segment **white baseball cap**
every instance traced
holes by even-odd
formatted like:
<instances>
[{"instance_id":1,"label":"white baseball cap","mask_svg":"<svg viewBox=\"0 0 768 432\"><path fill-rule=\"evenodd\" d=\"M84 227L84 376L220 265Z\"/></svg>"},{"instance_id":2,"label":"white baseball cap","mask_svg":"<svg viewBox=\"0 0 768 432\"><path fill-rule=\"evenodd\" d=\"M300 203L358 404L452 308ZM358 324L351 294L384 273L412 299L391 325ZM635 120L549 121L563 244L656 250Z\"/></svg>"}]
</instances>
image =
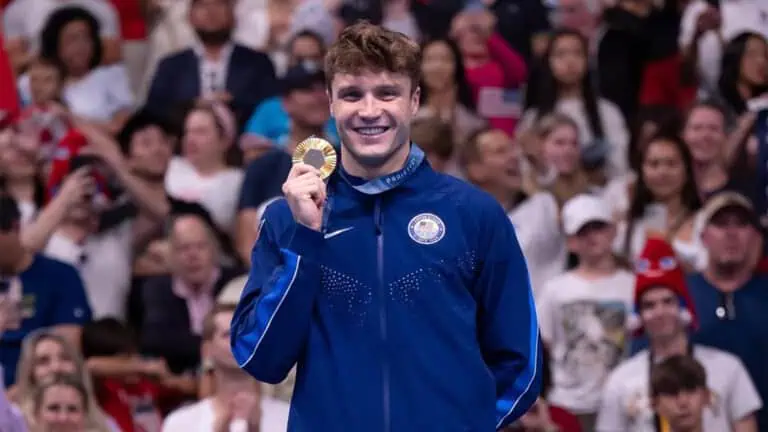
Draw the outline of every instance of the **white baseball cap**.
<instances>
[{"instance_id":1,"label":"white baseball cap","mask_svg":"<svg viewBox=\"0 0 768 432\"><path fill-rule=\"evenodd\" d=\"M574 197L567 201L563 207L562 212L563 229L566 235L575 235L586 225L591 222L596 222L613 223L612 212L610 208L604 200L594 195L582 194Z\"/></svg>"}]
</instances>

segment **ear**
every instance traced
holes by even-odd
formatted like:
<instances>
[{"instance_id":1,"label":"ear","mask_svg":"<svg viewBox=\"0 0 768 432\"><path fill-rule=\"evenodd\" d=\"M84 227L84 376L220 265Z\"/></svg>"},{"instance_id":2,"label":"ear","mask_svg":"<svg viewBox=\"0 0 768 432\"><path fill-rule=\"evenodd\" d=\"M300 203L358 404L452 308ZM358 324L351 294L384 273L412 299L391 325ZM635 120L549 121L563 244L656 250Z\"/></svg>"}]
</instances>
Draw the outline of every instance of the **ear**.
<instances>
[{"instance_id":1,"label":"ear","mask_svg":"<svg viewBox=\"0 0 768 432\"><path fill-rule=\"evenodd\" d=\"M420 86L417 86L413 93L411 97L411 102L412 110L411 114L415 116L418 111L420 107L420 100L421 90Z\"/></svg>"}]
</instances>

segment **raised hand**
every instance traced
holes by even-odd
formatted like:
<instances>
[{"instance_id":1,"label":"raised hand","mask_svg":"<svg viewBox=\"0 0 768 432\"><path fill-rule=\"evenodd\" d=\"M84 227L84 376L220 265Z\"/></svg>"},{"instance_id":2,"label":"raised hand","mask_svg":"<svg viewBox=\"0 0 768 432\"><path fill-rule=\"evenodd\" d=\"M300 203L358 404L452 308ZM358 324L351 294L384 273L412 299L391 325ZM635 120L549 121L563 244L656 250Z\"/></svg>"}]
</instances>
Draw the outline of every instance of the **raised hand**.
<instances>
[{"instance_id":1,"label":"raised hand","mask_svg":"<svg viewBox=\"0 0 768 432\"><path fill-rule=\"evenodd\" d=\"M326 198L326 186L321 177L319 170L307 164L295 164L290 171L287 179L282 188L283 193L287 201L294 218L297 222L314 230L321 231L323 208Z\"/></svg>"}]
</instances>

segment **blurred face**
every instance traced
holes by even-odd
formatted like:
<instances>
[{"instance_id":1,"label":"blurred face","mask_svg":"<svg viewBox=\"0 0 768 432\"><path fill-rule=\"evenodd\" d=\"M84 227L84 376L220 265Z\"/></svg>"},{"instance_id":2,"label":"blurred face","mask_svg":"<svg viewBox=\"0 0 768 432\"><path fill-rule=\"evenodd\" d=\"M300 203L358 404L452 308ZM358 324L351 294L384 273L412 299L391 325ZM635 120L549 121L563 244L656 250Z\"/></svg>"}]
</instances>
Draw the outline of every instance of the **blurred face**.
<instances>
[{"instance_id":1,"label":"blurred face","mask_svg":"<svg viewBox=\"0 0 768 432\"><path fill-rule=\"evenodd\" d=\"M768 84L768 45L764 40L757 37L752 37L747 40L744 54L741 61L741 79L747 84L753 86L759 86Z\"/></svg>"},{"instance_id":2,"label":"blurred face","mask_svg":"<svg viewBox=\"0 0 768 432\"><path fill-rule=\"evenodd\" d=\"M66 385L53 385L46 389L43 395L39 410L39 416L38 420L42 427L41 429L47 432L82 432L85 428L85 409L83 397L77 389Z\"/></svg>"},{"instance_id":3,"label":"blurred face","mask_svg":"<svg viewBox=\"0 0 768 432\"><path fill-rule=\"evenodd\" d=\"M725 269L738 269L747 264L753 243L759 237L757 231L750 222L750 216L746 210L738 208L726 208L715 214L702 233L702 239L708 252L710 264Z\"/></svg>"},{"instance_id":4,"label":"blurred face","mask_svg":"<svg viewBox=\"0 0 768 432\"><path fill-rule=\"evenodd\" d=\"M130 147L129 163L133 171L141 176L155 179L164 177L168 165L172 154L172 144L170 139L164 133L161 129L155 126L151 126L135 132L131 138Z\"/></svg>"},{"instance_id":5,"label":"blurred face","mask_svg":"<svg viewBox=\"0 0 768 432\"><path fill-rule=\"evenodd\" d=\"M94 42L91 38L88 24L84 21L73 21L66 25L62 30L59 36L59 55L66 68L72 73L82 73L90 69L90 63L94 53Z\"/></svg>"},{"instance_id":6,"label":"blurred face","mask_svg":"<svg viewBox=\"0 0 768 432\"><path fill-rule=\"evenodd\" d=\"M590 36L596 24L598 14L590 10L586 0L561 0L558 5L555 11L555 21L559 24L558 27L577 31L586 37Z\"/></svg>"},{"instance_id":7,"label":"blurred face","mask_svg":"<svg viewBox=\"0 0 768 432\"><path fill-rule=\"evenodd\" d=\"M473 163L468 168L468 175L475 184L492 188L508 190L512 194L521 188L520 160L511 139L503 131L492 131L482 135L478 139L479 160Z\"/></svg>"},{"instance_id":8,"label":"blurred face","mask_svg":"<svg viewBox=\"0 0 768 432\"><path fill-rule=\"evenodd\" d=\"M318 129L323 127L328 120L330 116L328 96L322 82L317 82L310 88L293 90L284 97L283 102L285 108L289 116L293 122L302 127Z\"/></svg>"},{"instance_id":9,"label":"blurred face","mask_svg":"<svg viewBox=\"0 0 768 432\"><path fill-rule=\"evenodd\" d=\"M175 273L189 285L197 285L209 283L216 264L215 263L216 256L215 247L203 222L195 217L184 217L177 220L173 230L173 236L171 242L173 257L175 268Z\"/></svg>"},{"instance_id":10,"label":"blurred face","mask_svg":"<svg viewBox=\"0 0 768 432\"><path fill-rule=\"evenodd\" d=\"M681 155L673 142L661 140L651 142L648 146L642 166L642 171L643 179L656 200L662 201L675 195L681 193L686 177L684 163Z\"/></svg>"},{"instance_id":11,"label":"blurred face","mask_svg":"<svg viewBox=\"0 0 768 432\"><path fill-rule=\"evenodd\" d=\"M56 68L49 65L38 64L31 67L28 71L30 82L30 87L32 99L36 103L43 103L55 100L59 95L62 81L59 72Z\"/></svg>"},{"instance_id":12,"label":"blurred face","mask_svg":"<svg viewBox=\"0 0 768 432\"><path fill-rule=\"evenodd\" d=\"M184 135L182 143L182 150L184 157L188 159L193 165L209 163L214 160L223 160L226 148L222 134L213 116L210 112L203 110L194 110L186 117L184 128Z\"/></svg>"},{"instance_id":13,"label":"blurred face","mask_svg":"<svg viewBox=\"0 0 768 432\"><path fill-rule=\"evenodd\" d=\"M647 290L639 300L638 305L639 312L645 332L652 340L664 339L667 340L672 337L677 336L682 329L680 317L680 305L679 300L672 290L665 287L660 287Z\"/></svg>"},{"instance_id":14,"label":"blurred face","mask_svg":"<svg viewBox=\"0 0 768 432\"><path fill-rule=\"evenodd\" d=\"M425 84L430 90L437 91L453 87L455 85L454 81L456 62L453 53L447 44L443 42L436 42L426 46L423 51L422 60L422 74Z\"/></svg>"},{"instance_id":15,"label":"blurred face","mask_svg":"<svg viewBox=\"0 0 768 432\"><path fill-rule=\"evenodd\" d=\"M614 226L598 221L588 223L583 227L574 235L569 237L568 241L570 249L582 259L589 261L593 261L601 259L610 254L612 245L615 235L615 230Z\"/></svg>"},{"instance_id":16,"label":"blurred face","mask_svg":"<svg viewBox=\"0 0 768 432\"><path fill-rule=\"evenodd\" d=\"M215 331L211 340L208 345L210 350L210 355L214 363L217 368L237 369L238 365L232 353L230 343L230 326L233 316L233 312L219 312L214 318Z\"/></svg>"},{"instance_id":17,"label":"blurred face","mask_svg":"<svg viewBox=\"0 0 768 432\"><path fill-rule=\"evenodd\" d=\"M34 366L32 369L33 379L36 384L49 377L59 374L73 374L77 373L74 361L67 353L63 346L56 340L47 338L43 338L36 345L34 351Z\"/></svg>"},{"instance_id":18,"label":"blurred face","mask_svg":"<svg viewBox=\"0 0 768 432\"><path fill-rule=\"evenodd\" d=\"M558 174L562 174L566 175L575 173L578 169L580 164L580 146L578 140L578 132L572 127L568 125L562 125L558 127L545 138L542 143L544 159L547 165L554 168Z\"/></svg>"},{"instance_id":19,"label":"blurred face","mask_svg":"<svg viewBox=\"0 0 768 432\"><path fill-rule=\"evenodd\" d=\"M691 390L684 390L675 395L659 395L654 398L655 409L661 417L667 419L672 430L687 431L693 431L699 426L702 421L702 414L709 401L708 391L702 388Z\"/></svg>"},{"instance_id":20,"label":"blurred face","mask_svg":"<svg viewBox=\"0 0 768 432\"><path fill-rule=\"evenodd\" d=\"M726 141L725 126L725 120L722 114L718 111L714 109L706 107L700 107L693 110L690 114L683 132L683 137L691 152L693 158L696 162L703 163L713 162L722 156L722 152Z\"/></svg>"},{"instance_id":21,"label":"blurred face","mask_svg":"<svg viewBox=\"0 0 768 432\"><path fill-rule=\"evenodd\" d=\"M582 41L578 38L574 36L563 36L553 41L550 59L550 67L555 78L561 85L568 86L572 86L579 85L584 77L586 72L587 64L586 53Z\"/></svg>"},{"instance_id":22,"label":"blurred face","mask_svg":"<svg viewBox=\"0 0 768 432\"><path fill-rule=\"evenodd\" d=\"M15 132L10 129L7 129L0 132L0 172L4 173L8 180L15 181L30 181L37 174L37 151L40 143L31 135L31 132Z\"/></svg>"},{"instance_id":23,"label":"blurred face","mask_svg":"<svg viewBox=\"0 0 768 432\"><path fill-rule=\"evenodd\" d=\"M479 30L470 27L465 31L462 32L457 35L456 40L462 55L466 58L485 58L488 54L488 49L487 40Z\"/></svg>"},{"instance_id":24,"label":"blurred face","mask_svg":"<svg viewBox=\"0 0 768 432\"><path fill-rule=\"evenodd\" d=\"M323 64L323 48L319 41L312 37L305 36L299 37L294 40L289 54L290 58L290 66L294 66L303 61L311 61L319 64Z\"/></svg>"},{"instance_id":25,"label":"blurred face","mask_svg":"<svg viewBox=\"0 0 768 432\"><path fill-rule=\"evenodd\" d=\"M407 152L410 136L410 123L419 106L419 88L414 90L410 79L405 75L386 72L376 72L366 71L359 74L336 74L331 83L331 112L335 119L342 142L342 160L346 158L351 159L354 164L371 169L381 168L392 162L400 152Z\"/></svg>"},{"instance_id":26,"label":"blurred face","mask_svg":"<svg viewBox=\"0 0 768 432\"><path fill-rule=\"evenodd\" d=\"M232 6L232 0L195 0L190 8L189 17L191 24L201 41L205 44L212 44L216 45L226 43L230 38L234 22L234 14Z\"/></svg>"}]
</instances>

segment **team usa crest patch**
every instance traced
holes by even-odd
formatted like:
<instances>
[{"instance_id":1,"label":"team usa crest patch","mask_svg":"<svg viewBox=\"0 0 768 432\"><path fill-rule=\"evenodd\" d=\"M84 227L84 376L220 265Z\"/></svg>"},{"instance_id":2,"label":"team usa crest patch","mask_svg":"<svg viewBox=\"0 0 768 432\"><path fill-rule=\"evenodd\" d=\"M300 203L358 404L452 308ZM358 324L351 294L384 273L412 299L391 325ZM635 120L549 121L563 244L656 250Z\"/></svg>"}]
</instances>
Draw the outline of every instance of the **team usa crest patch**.
<instances>
[{"instance_id":1,"label":"team usa crest patch","mask_svg":"<svg viewBox=\"0 0 768 432\"><path fill-rule=\"evenodd\" d=\"M429 213L422 213L412 218L408 226L408 233L412 240L420 244L429 245L439 242L445 236L445 225L441 219L436 215Z\"/></svg>"}]
</instances>

